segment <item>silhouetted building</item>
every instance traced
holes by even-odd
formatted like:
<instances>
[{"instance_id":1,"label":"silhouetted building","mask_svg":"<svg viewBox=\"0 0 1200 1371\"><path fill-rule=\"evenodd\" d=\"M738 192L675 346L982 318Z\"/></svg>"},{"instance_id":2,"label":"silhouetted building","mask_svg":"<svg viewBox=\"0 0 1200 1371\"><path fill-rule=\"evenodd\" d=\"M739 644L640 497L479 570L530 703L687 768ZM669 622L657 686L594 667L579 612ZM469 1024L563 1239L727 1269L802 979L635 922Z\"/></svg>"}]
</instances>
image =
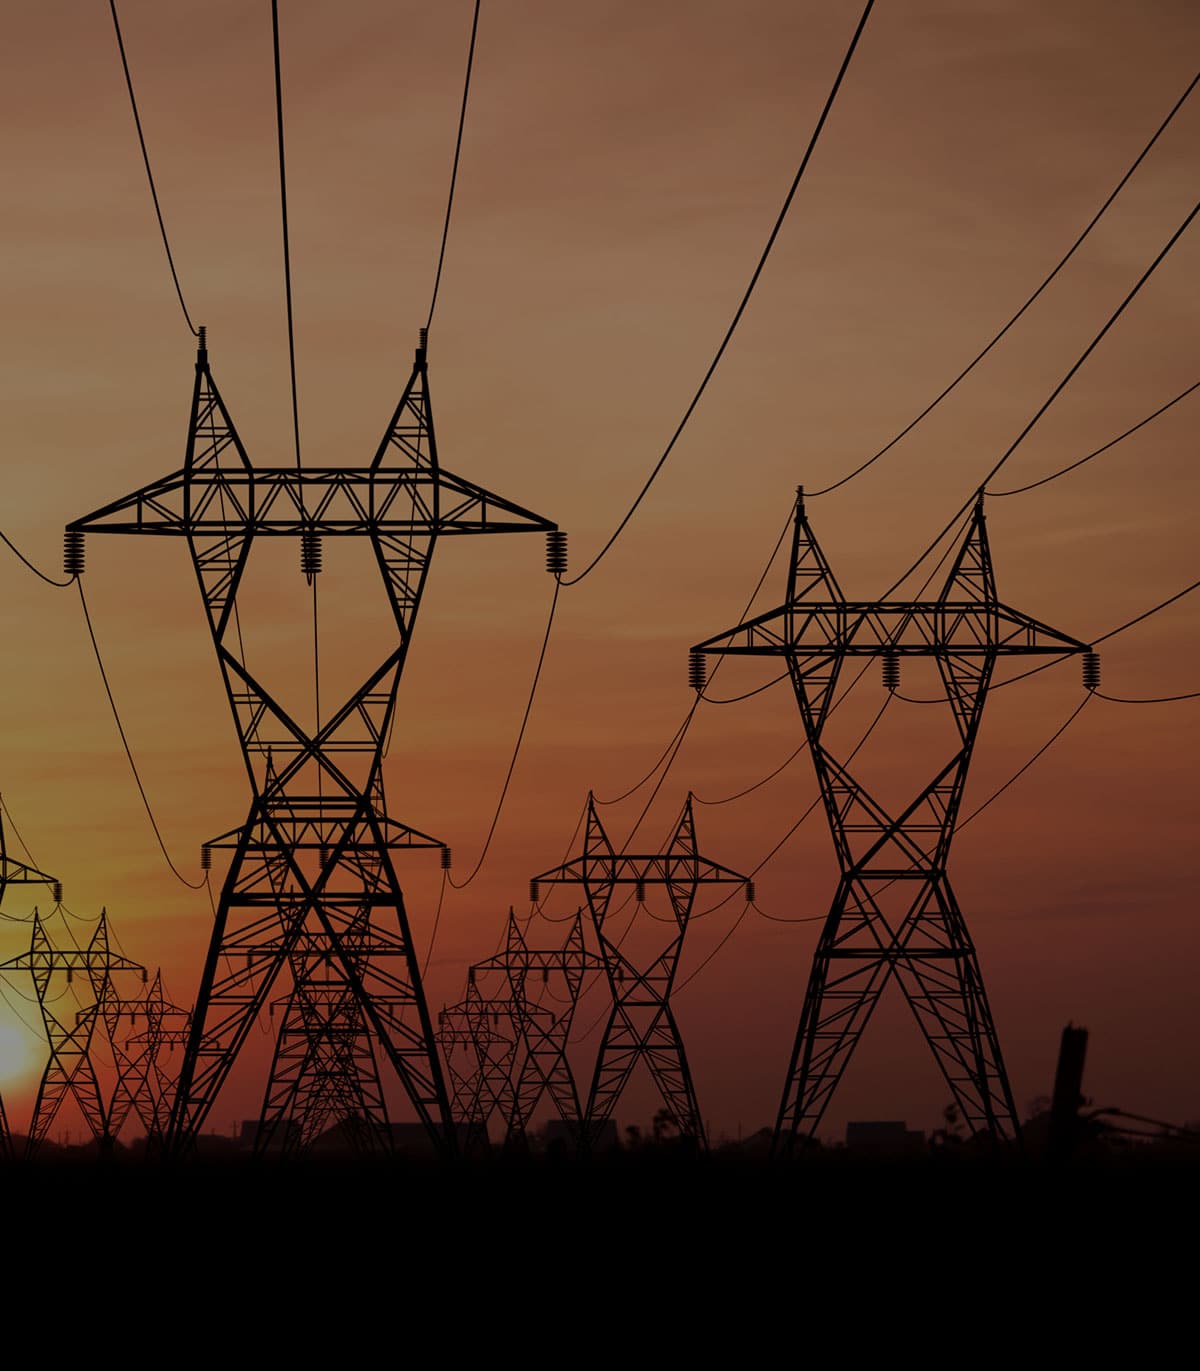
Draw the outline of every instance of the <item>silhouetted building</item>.
<instances>
[{"instance_id":1,"label":"silhouetted building","mask_svg":"<svg viewBox=\"0 0 1200 1371\"><path fill-rule=\"evenodd\" d=\"M543 1149L564 1145L572 1149L576 1146L578 1134L561 1119L555 1118L547 1121L539 1132ZM605 1151L619 1146L616 1122L611 1117L598 1126L592 1145L594 1151Z\"/></svg>"},{"instance_id":2,"label":"silhouetted building","mask_svg":"<svg viewBox=\"0 0 1200 1371\"><path fill-rule=\"evenodd\" d=\"M854 1121L846 1123L846 1147L858 1151L869 1151L879 1153L909 1153L922 1151L926 1143L923 1131L908 1129L907 1124L901 1121Z\"/></svg>"}]
</instances>

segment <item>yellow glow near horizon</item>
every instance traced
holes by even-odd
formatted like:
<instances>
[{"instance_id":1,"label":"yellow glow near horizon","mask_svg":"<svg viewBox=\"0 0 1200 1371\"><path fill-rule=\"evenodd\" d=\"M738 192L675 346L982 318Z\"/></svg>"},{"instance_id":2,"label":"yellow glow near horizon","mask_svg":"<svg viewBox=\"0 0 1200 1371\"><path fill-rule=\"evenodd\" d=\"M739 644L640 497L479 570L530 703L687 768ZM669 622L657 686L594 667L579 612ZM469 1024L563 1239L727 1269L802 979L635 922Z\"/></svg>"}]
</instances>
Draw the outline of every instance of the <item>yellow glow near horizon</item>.
<instances>
[{"instance_id":1,"label":"yellow glow near horizon","mask_svg":"<svg viewBox=\"0 0 1200 1371\"><path fill-rule=\"evenodd\" d=\"M37 1045L27 1032L18 1027L0 1023L0 1085L7 1085L27 1078L36 1067Z\"/></svg>"}]
</instances>

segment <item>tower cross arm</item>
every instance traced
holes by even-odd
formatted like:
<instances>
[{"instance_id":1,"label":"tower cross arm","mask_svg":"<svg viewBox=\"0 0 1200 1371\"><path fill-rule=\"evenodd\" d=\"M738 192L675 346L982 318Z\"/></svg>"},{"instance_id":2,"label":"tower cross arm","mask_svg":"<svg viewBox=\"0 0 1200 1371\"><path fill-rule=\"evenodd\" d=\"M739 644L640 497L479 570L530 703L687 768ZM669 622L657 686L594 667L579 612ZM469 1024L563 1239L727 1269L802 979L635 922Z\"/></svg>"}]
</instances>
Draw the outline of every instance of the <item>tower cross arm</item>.
<instances>
[{"instance_id":1,"label":"tower cross arm","mask_svg":"<svg viewBox=\"0 0 1200 1371\"><path fill-rule=\"evenodd\" d=\"M626 885L647 884L674 884L683 882L745 884L748 879L745 875L695 854L669 851L657 854L577 857L532 879L535 885L598 884Z\"/></svg>"},{"instance_id":2,"label":"tower cross arm","mask_svg":"<svg viewBox=\"0 0 1200 1371\"><path fill-rule=\"evenodd\" d=\"M508 951L496 954L473 964L470 970L478 975L490 972L513 972L523 974L546 971L576 971L587 972L603 969L603 959L591 952L560 949L542 951L529 949L519 952Z\"/></svg>"},{"instance_id":3,"label":"tower cross arm","mask_svg":"<svg viewBox=\"0 0 1200 1371\"><path fill-rule=\"evenodd\" d=\"M43 884L53 886L58 884L56 878L4 854L0 853L0 891L8 884Z\"/></svg>"},{"instance_id":4,"label":"tower cross arm","mask_svg":"<svg viewBox=\"0 0 1200 1371\"><path fill-rule=\"evenodd\" d=\"M145 968L131 959L110 952L106 955L98 955L94 950L82 949L66 951L46 947L32 949L11 958L0 964L0 973L19 971L67 971L98 972L127 971L145 974Z\"/></svg>"},{"instance_id":5,"label":"tower cross arm","mask_svg":"<svg viewBox=\"0 0 1200 1371\"><path fill-rule=\"evenodd\" d=\"M176 535L298 536L309 531L332 536L453 534L554 531L557 524L442 468L289 468L209 467L175 472L68 524L67 532Z\"/></svg>"},{"instance_id":6,"label":"tower cross arm","mask_svg":"<svg viewBox=\"0 0 1200 1371\"><path fill-rule=\"evenodd\" d=\"M1088 645L1003 604L981 600L928 599L910 602L868 601L797 602L777 608L693 646L692 654L803 657L854 656L868 657L890 652L902 656L925 656L951 653L961 656L1020 655L1066 655L1087 652Z\"/></svg>"}]
</instances>

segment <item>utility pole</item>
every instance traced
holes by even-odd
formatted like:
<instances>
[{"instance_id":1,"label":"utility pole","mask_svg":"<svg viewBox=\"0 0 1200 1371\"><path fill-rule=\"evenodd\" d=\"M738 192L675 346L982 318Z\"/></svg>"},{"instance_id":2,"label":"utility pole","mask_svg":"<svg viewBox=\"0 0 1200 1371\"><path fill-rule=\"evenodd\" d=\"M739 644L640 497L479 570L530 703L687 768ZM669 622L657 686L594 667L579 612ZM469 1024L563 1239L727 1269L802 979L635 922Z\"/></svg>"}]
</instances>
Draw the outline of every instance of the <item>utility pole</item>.
<instances>
[{"instance_id":1,"label":"utility pole","mask_svg":"<svg viewBox=\"0 0 1200 1371\"><path fill-rule=\"evenodd\" d=\"M980 497L942 590L936 597L911 601L850 601L844 597L808 523L801 491L798 495L785 604L691 648L692 686L703 689L705 655L781 657L791 678L840 866L840 881L817 945L775 1132L775 1149L787 1150L814 1133L887 982L896 978L970 1129L1003 1141L1016 1138L1019 1124L975 950L947 875L947 860L991 677L1000 658L1051 659L1085 652L1085 683L1099 668L1087 646L999 602ZM934 659L959 742L950 758L901 810L889 813L825 746L824 733L843 667L849 658L881 658L884 688L896 693L903 658Z\"/></svg>"},{"instance_id":2,"label":"utility pole","mask_svg":"<svg viewBox=\"0 0 1200 1371\"><path fill-rule=\"evenodd\" d=\"M565 568L563 536L552 523L439 467L429 395L424 329L407 386L369 467L269 468L252 466L211 374L205 335L201 328L187 447L183 468L67 526L65 564L70 575L84 571L83 536L93 533L183 537L188 542L253 795L246 824L210 846L230 851L166 1144L174 1155L190 1148L281 972L303 983L322 966L334 969L437 1148L454 1149L449 1103L394 856L427 841L386 814L381 759L395 716L397 692L435 544L440 537L541 531L548 535L548 567ZM304 727L247 665L241 649L237 597L253 543L260 537L296 539L301 570L310 581L321 570L323 538L354 537L370 543L395 624L396 639L376 669L316 727Z\"/></svg>"},{"instance_id":3,"label":"utility pole","mask_svg":"<svg viewBox=\"0 0 1200 1371\"><path fill-rule=\"evenodd\" d=\"M582 1144L586 1151L596 1143L638 1064L644 1061L680 1134L702 1149L706 1146L704 1127L682 1039L670 1000L683 942L699 888L720 884L750 885L747 878L702 856L698 850L690 793L666 847L659 853L617 853L609 840L589 792L583 848L577 857L532 879L530 894L536 903L541 885L571 884L583 886L613 1002L599 1048L585 1115ZM615 938L608 927L613 896L618 887L631 887L640 908L651 885L667 891L674 928L653 958L636 960L621 949L625 935Z\"/></svg>"}]
</instances>

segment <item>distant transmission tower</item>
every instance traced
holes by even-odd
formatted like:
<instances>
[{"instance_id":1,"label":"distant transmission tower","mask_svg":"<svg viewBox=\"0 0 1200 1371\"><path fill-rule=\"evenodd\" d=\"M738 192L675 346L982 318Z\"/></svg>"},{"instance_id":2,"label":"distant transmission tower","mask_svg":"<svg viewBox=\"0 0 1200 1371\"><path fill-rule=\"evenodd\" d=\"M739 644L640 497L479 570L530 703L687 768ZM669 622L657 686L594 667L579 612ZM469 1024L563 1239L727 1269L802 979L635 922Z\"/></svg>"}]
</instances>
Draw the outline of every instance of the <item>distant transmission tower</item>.
<instances>
[{"instance_id":1,"label":"distant transmission tower","mask_svg":"<svg viewBox=\"0 0 1200 1371\"><path fill-rule=\"evenodd\" d=\"M296 950L288 960L293 984L287 995L270 1006L272 1019L276 1008L283 1010L254 1148L260 1154L277 1147L285 1153L305 1150L330 1127L341 1126L347 1141L360 1151L393 1151L394 1139L371 1025L343 966ZM349 950L358 942L371 943L371 902L363 901L343 937ZM372 986L377 1007L392 1004L394 1014L402 1015L407 1001L405 992L377 981ZM411 849L438 848L448 865L449 851L438 841L408 829L404 844ZM286 885L282 879L277 887L283 897ZM278 875L287 875L281 863Z\"/></svg>"},{"instance_id":2,"label":"distant transmission tower","mask_svg":"<svg viewBox=\"0 0 1200 1371\"><path fill-rule=\"evenodd\" d=\"M380 764L395 712L397 690L437 537L541 531L549 534L549 567L561 571L566 551L554 524L439 468L430 406L423 332L409 382L370 467L253 468L211 376L202 329L184 468L68 526L65 564L70 574L82 572L85 533L179 536L188 541L250 781L253 799L246 823L226 840L232 848L178 1085L167 1149L178 1154L193 1142L281 971L315 984L321 967L335 970L436 1146L453 1147L448 1100L393 853L426 843L386 815ZM313 731L296 721L242 658L235 600L256 537L298 539L301 568L309 578L319 573L324 536L369 539L394 618L397 640L377 669Z\"/></svg>"},{"instance_id":3,"label":"distant transmission tower","mask_svg":"<svg viewBox=\"0 0 1200 1371\"><path fill-rule=\"evenodd\" d=\"M717 884L749 884L747 878L699 855L690 794L665 850L651 854L616 853L611 845L589 793L582 853L563 865L541 874L531 882L531 897L536 901L542 884L574 884L583 886L595 928L613 1002L600 1045L584 1120L583 1147L594 1146L638 1064L644 1061L681 1136L704 1148L705 1131L681 1035L669 1002L685 935L699 888ZM608 928L611 902L618 886L632 887L639 906L643 905L647 886L666 888L676 929L654 958L635 962Z\"/></svg>"},{"instance_id":4,"label":"distant transmission tower","mask_svg":"<svg viewBox=\"0 0 1200 1371\"><path fill-rule=\"evenodd\" d=\"M116 995L113 973L130 972L146 977L145 967L112 951L109 943L107 913L103 911L86 949L59 950L51 944L41 919L35 910L29 951L0 964L0 973L28 972L32 978L50 1050L40 1083L25 1146L27 1158L36 1152L65 1101L73 1097L102 1152L111 1151L118 1130L113 1125L112 1096L106 1101L92 1055L93 1040L107 1000ZM63 1021L51 1007L59 997L49 994L57 974L64 974L63 992L77 973L83 973L92 994L92 1004L82 1005L69 1020Z\"/></svg>"},{"instance_id":5,"label":"distant transmission tower","mask_svg":"<svg viewBox=\"0 0 1200 1371\"><path fill-rule=\"evenodd\" d=\"M1002 604L997 597L982 504L979 500L942 591L934 598L911 601L849 601L844 598L806 519L802 494L798 498L785 604L692 648L692 685L703 687L703 654L781 657L788 667L841 869L839 885L815 953L775 1134L775 1149L790 1149L801 1135L812 1137L886 984L895 976L969 1127L1001 1140L1016 1136L1017 1117L974 947L945 871L989 684L1000 657L1052 657L1089 652L1086 645ZM934 659L959 740L952 756L901 811L890 814L823 744L825 726L846 659L880 657L885 688L896 691L902 657Z\"/></svg>"},{"instance_id":6,"label":"distant transmission tower","mask_svg":"<svg viewBox=\"0 0 1200 1371\"><path fill-rule=\"evenodd\" d=\"M135 1114L146 1131L146 1150L157 1152L162 1148L175 1090L175 1076L164 1061L163 1053L186 1045L191 1017L190 1012L168 1001L162 989L161 971L157 971L144 996L133 1001L107 997L101 1011L119 1075L110 1110L112 1136L117 1137L130 1113ZM129 1021L122 1037L123 1021Z\"/></svg>"},{"instance_id":7,"label":"distant transmission tower","mask_svg":"<svg viewBox=\"0 0 1200 1371\"><path fill-rule=\"evenodd\" d=\"M55 903L61 902L62 888L58 881L42 872L9 856L3 819L3 809L0 807L0 906L10 884L39 884L51 887ZM11 1132L4 1107L2 1095L0 1098L0 1160L11 1158L13 1152Z\"/></svg>"},{"instance_id":8,"label":"distant transmission tower","mask_svg":"<svg viewBox=\"0 0 1200 1371\"><path fill-rule=\"evenodd\" d=\"M505 1143L510 1149L525 1150L535 1110L547 1095L575 1144L581 1139L582 1113L576 1082L567 1054L570 1033L585 975L604 970L604 959L586 950L581 910L570 923L565 940L559 949L531 949L514 915L510 910L504 951L471 967L472 984L491 973L502 973L505 979L522 1050L511 1088ZM552 1003L545 1006L540 997L546 991Z\"/></svg>"},{"instance_id":9,"label":"distant transmission tower","mask_svg":"<svg viewBox=\"0 0 1200 1371\"><path fill-rule=\"evenodd\" d=\"M438 1038L444 1052L452 1087L452 1116L460 1133L462 1150L470 1156L489 1147L488 1124L497 1111L507 1120L513 1112L513 1090L521 1039L518 1019L511 999L484 999L472 979L463 1000L440 1011L438 1018Z\"/></svg>"}]
</instances>

